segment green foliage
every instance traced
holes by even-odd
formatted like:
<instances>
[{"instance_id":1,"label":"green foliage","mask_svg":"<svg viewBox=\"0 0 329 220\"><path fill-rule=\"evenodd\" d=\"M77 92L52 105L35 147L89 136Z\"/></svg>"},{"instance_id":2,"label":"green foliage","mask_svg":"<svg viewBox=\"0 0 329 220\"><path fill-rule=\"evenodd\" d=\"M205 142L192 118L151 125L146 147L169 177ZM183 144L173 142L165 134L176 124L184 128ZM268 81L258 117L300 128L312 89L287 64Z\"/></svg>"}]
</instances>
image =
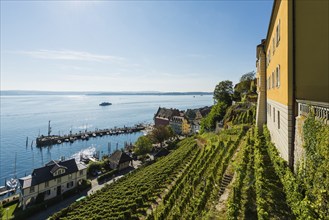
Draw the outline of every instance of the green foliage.
<instances>
[{"instance_id":1,"label":"green foliage","mask_svg":"<svg viewBox=\"0 0 329 220\"><path fill-rule=\"evenodd\" d=\"M140 168L133 172L128 174L111 184L104 187L92 195L81 201L74 203L68 207L53 215L50 219L88 219L92 216L93 219L138 219L143 216L146 216L149 208L165 190L166 187L171 184L173 180L177 178L181 170L185 169L197 152L195 140L191 138L187 138L178 144L179 148L167 156L148 166Z\"/></svg>"},{"instance_id":2,"label":"green foliage","mask_svg":"<svg viewBox=\"0 0 329 220\"><path fill-rule=\"evenodd\" d=\"M90 162L88 165L87 169L87 173L88 175L92 175L93 172L97 171L101 171L106 165L104 161L99 161L95 162Z\"/></svg>"},{"instance_id":3,"label":"green foliage","mask_svg":"<svg viewBox=\"0 0 329 220\"><path fill-rule=\"evenodd\" d=\"M228 106L229 106L233 103L232 102L233 86L232 81L227 80L223 81L222 81L217 84L214 91L214 97L215 102L222 102L226 104Z\"/></svg>"},{"instance_id":4,"label":"green foliage","mask_svg":"<svg viewBox=\"0 0 329 220\"><path fill-rule=\"evenodd\" d=\"M253 92L253 91L251 90L255 88L250 86L252 86L252 83L255 79L255 72L253 71L248 73L247 73L241 76L240 81L235 87L234 91L241 95L247 94Z\"/></svg>"},{"instance_id":5,"label":"green foliage","mask_svg":"<svg viewBox=\"0 0 329 220\"><path fill-rule=\"evenodd\" d=\"M302 194L303 190L297 179L290 169L287 165L286 161L280 156L276 148L270 140L270 133L265 125L263 129L267 145L267 150L274 167L276 173L279 177L283 185L283 188L286 194L287 201L293 213L297 219L317 219L320 217L315 213L311 203L308 197Z\"/></svg>"},{"instance_id":6,"label":"green foliage","mask_svg":"<svg viewBox=\"0 0 329 220\"><path fill-rule=\"evenodd\" d=\"M150 138L148 137L150 136L140 136L137 140L135 144L136 146L135 150L134 148L134 153L137 155L144 155L148 153L152 150L152 143Z\"/></svg>"},{"instance_id":7,"label":"green foliage","mask_svg":"<svg viewBox=\"0 0 329 220\"><path fill-rule=\"evenodd\" d=\"M305 155L304 165L303 163L298 171L298 176L305 190L305 194L312 204L312 207L321 218L329 217L329 177L328 173L329 169L329 127L318 120L317 120L312 113L305 121L303 128Z\"/></svg>"},{"instance_id":8,"label":"green foliage","mask_svg":"<svg viewBox=\"0 0 329 220\"><path fill-rule=\"evenodd\" d=\"M225 126L230 125L249 124L254 124L255 120L256 112L256 107L257 106L250 102L245 101L247 102L240 102L233 105L228 108L224 117L224 124Z\"/></svg>"},{"instance_id":9,"label":"green foliage","mask_svg":"<svg viewBox=\"0 0 329 220\"><path fill-rule=\"evenodd\" d=\"M174 184L163 198L160 204L148 219L202 219L213 202L218 200L219 187L217 186L220 184L225 171L244 133L244 129L238 128L240 129L233 129L223 132L219 135L219 142L215 141L206 141L210 146L199 148L197 152L192 159L189 165L181 174ZM206 135L201 135L205 138L206 138Z\"/></svg>"},{"instance_id":10,"label":"green foliage","mask_svg":"<svg viewBox=\"0 0 329 220\"><path fill-rule=\"evenodd\" d=\"M164 141L175 135L174 134L173 131L170 126L155 126L150 135L151 140L155 143L160 143L162 146L163 141Z\"/></svg>"},{"instance_id":11,"label":"green foliage","mask_svg":"<svg viewBox=\"0 0 329 220\"><path fill-rule=\"evenodd\" d=\"M98 177L97 176L97 181L100 182L106 179L109 179L113 177L117 172L117 170L112 170L103 174Z\"/></svg>"},{"instance_id":12,"label":"green foliage","mask_svg":"<svg viewBox=\"0 0 329 220\"><path fill-rule=\"evenodd\" d=\"M0 219L2 219L4 209L3 208L2 204L0 204Z\"/></svg>"},{"instance_id":13,"label":"green foliage","mask_svg":"<svg viewBox=\"0 0 329 220\"><path fill-rule=\"evenodd\" d=\"M225 114L227 107L227 105L223 102L219 102L212 106L210 113L206 116L206 117L202 119L201 124L201 131L199 132L203 133L205 131L211 131L215 129L216 127L216 122L218 122L222 120Z\"/></svg>"}]
</instances>

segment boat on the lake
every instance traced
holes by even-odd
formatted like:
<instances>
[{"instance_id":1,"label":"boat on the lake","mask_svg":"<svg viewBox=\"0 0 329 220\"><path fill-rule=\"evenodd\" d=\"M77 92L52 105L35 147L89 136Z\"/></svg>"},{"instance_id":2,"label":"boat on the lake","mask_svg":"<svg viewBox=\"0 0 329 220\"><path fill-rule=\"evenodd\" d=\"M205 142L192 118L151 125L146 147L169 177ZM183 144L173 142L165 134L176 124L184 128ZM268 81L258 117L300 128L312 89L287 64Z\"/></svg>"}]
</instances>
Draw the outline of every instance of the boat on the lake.
<instances>
[{"instance_id":1,"label":"boat on the lake","mask_svg":"<svg viewBox=\"0 0 329 220\"><path fill-rule=\"evenodd\" d=\"M6 181L7 188L10 189L16 189L18 186L18 179L11 178L11 179Z\"/></svg>"},{"instance_id":2,"label":"boat on the lake","mask_svg":"<svg viewBox=\"0 0 329 220\"><path fill-rule=\"evenodd\" d=\"M98 105L100 106L108 106L113 104L109 102L108 102L103 102Z\"/></svg>"}]
</instances>

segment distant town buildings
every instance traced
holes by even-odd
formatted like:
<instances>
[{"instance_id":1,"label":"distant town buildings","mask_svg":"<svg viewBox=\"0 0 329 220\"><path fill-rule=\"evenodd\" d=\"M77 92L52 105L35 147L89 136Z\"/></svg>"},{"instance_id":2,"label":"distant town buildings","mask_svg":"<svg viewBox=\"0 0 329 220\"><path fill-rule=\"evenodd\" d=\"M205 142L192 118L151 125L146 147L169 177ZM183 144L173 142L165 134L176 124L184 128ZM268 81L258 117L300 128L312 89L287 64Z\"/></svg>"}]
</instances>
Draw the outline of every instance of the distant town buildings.
<instances>
[{"instance_id":1,"label":"distant town buildings","mask_svg":"<svg viewBox=\"0 0 329 220\"><path fill-rule=\"evenodd\" d=\"M154 122L155 126L165 126L169 125L170 120L175 116L180 116L180 111L178 109L174 109L170 108L170 109L158 107L160 108L158 110L154 117Z\"/></svg>"},{"instance_id":2,"label":"distant town buildings","mask_svg":"<svg viewBox=\"0 0 329 220\"><path fill-rule=\"evenodd\" d=\"M154 117L154 122L155 126L165 126L169 125L177 135L184 135L198 133L200 129L201 120L210 112L211 108L211 107L206 106L206 107L195 109L189 109L185 111L180 111L177 109L159 108L157 112Z\"/></svg>"},{"instance_id":3,"label":"distant town buildings","mask_svg":"<svg viewBox=\"0 0 329 220\"><path fill-rule=\"evenodd\" d=\"M301 124L298 125L298 120L301 115L310 111L310 105L315 111L316 116L322 119L325 123L329 123L329 68L328 64L329 56L329 42L328 25L329 1L301 1L293 0L289 1L275 0L273 4L272 12L266 38L257 46L256 63L257 70L256 74L258 85L257 84L258 99L256 123L260 130L265 122L271 134L271 138L283 158L293 167L299 159L300 155L298 152L302 150L302 146L296 145L296 141L295 137L299 136L298 131Z\"/></svg>"},{"instance_id":4,"label":"distant town buildings","mask_svg":"<svg viewBox=\"0 0 329 220\"><path fill-rule=\"evenodd\" d=\"M76 163L75 159L71 159L63 161L57 161L53 160L49 162L44 166L39 168L34 169L31 175L24 177L19 179L21 190L20 201L24 210L28 204L32 204L38 199L42 200L41 201L50 199L59 196L65 192L74 188L83 182L82 181L87 179L87 167L81 163Z\"/></svg>"}]
</instances>

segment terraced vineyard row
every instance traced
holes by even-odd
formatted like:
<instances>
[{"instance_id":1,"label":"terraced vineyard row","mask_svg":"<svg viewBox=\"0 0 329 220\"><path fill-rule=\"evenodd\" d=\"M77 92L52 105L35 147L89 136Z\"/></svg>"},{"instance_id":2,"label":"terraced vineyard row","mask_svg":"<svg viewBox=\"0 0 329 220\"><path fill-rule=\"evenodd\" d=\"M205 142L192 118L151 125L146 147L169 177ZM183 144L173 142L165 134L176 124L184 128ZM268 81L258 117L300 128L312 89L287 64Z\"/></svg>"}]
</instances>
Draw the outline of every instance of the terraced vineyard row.
<instances>
[{"instance_id":1,"label":"terraced vineyard row","mask_svg":"<svg viewBox=\"0 0 329 220\"><path fill-rule=\"evenodd\" d=\"M201 217L206 204L211 197L217 195L219 191L219 185L227 166L239 143L241 138L244 134L244 131L241 126L240 128L227 130L223 131L219 136L219 142L202 148L201 151L186 170L180 177L175 184L164 197L161 203L148 217L148 219L197 219Z\"/></svg>"},{"instance_id":2,"label":"terraced vineyard row","mask_svg":"<svg viewBox=\"0 0 329 220\"><path fill-rule=\"evenodd\" d=\"M170 154L151 165L137 170L137 171L127 175L111 185L105 187L100 191L96 193L84 200L73 204L60 212L53 215L51 219L90 219L90 215L94 219L137 219L146 215L146 212L165 190L185 169L189 169L189 164L194 164L196 155L198 155L199 150L194 139L188 138L181 142L179 148Z\"/></svg>"},{"instance_id":3,"label":"terraced vineyard row","mask_svg":"<svg viewBox=\"0 0 329 220\"><path fill-rule=\"evenodd\" d=\"M267 151L268 146L263 136L258 134L258 131L253 129L247 136L247 143L242 150L242 157L238 166L235 180L227 205L227 219L294 219L295 217L287 201L286 194L283 189L283 186L278 175L277 175L270 157Z\"/></svg>"}]
</instances>

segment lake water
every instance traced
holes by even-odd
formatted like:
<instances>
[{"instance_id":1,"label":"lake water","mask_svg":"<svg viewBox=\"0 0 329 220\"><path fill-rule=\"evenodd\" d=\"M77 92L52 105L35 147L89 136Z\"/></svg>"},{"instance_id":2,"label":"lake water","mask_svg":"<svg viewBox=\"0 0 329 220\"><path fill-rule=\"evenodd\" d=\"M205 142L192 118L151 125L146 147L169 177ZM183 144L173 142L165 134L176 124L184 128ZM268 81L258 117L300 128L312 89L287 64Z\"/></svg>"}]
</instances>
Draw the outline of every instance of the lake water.
<instances>
[{"instance_id":1,"label":"lake water","mask_svg":"<svg viewBox=\"0 0 329 220\"><path fill-rule=\"evenodd\" d=\"M40 134L46 135L48 130L48 121L51 120L52 134L68 134L71 129L73 133L86 130L90 130L128 126L132 126L138 123L152 123L154 115L159 107L176 108L183 110L190 108L196 108L213 105L212 96L208 95L198 96L183 95L179 96L144 95L97 96L77 95L37 95L33 96L1 96L0 147L0 186L5 184L5 179L9 179L15 175L15 156L16 154L16 175L18 178L30 174L34 168L42 166L50 160L55 159L59 159L63 156L66 158L71 158L83 151L98 151L108 154L108 143L111 143L112 153L117 146L122 149L125 142L135 142L139 136L143 135L143 132L113 136L107 136L91 138L87 141L76 141L73 143L65 143L49 147L37 148L34 143L31 147L32 139L35 144L35 138ZM103 107L98 104L106 101L110 102L114 105ZM28 137L28 146L26 146L26 138Z\"/></svg>"}]
</instances>

